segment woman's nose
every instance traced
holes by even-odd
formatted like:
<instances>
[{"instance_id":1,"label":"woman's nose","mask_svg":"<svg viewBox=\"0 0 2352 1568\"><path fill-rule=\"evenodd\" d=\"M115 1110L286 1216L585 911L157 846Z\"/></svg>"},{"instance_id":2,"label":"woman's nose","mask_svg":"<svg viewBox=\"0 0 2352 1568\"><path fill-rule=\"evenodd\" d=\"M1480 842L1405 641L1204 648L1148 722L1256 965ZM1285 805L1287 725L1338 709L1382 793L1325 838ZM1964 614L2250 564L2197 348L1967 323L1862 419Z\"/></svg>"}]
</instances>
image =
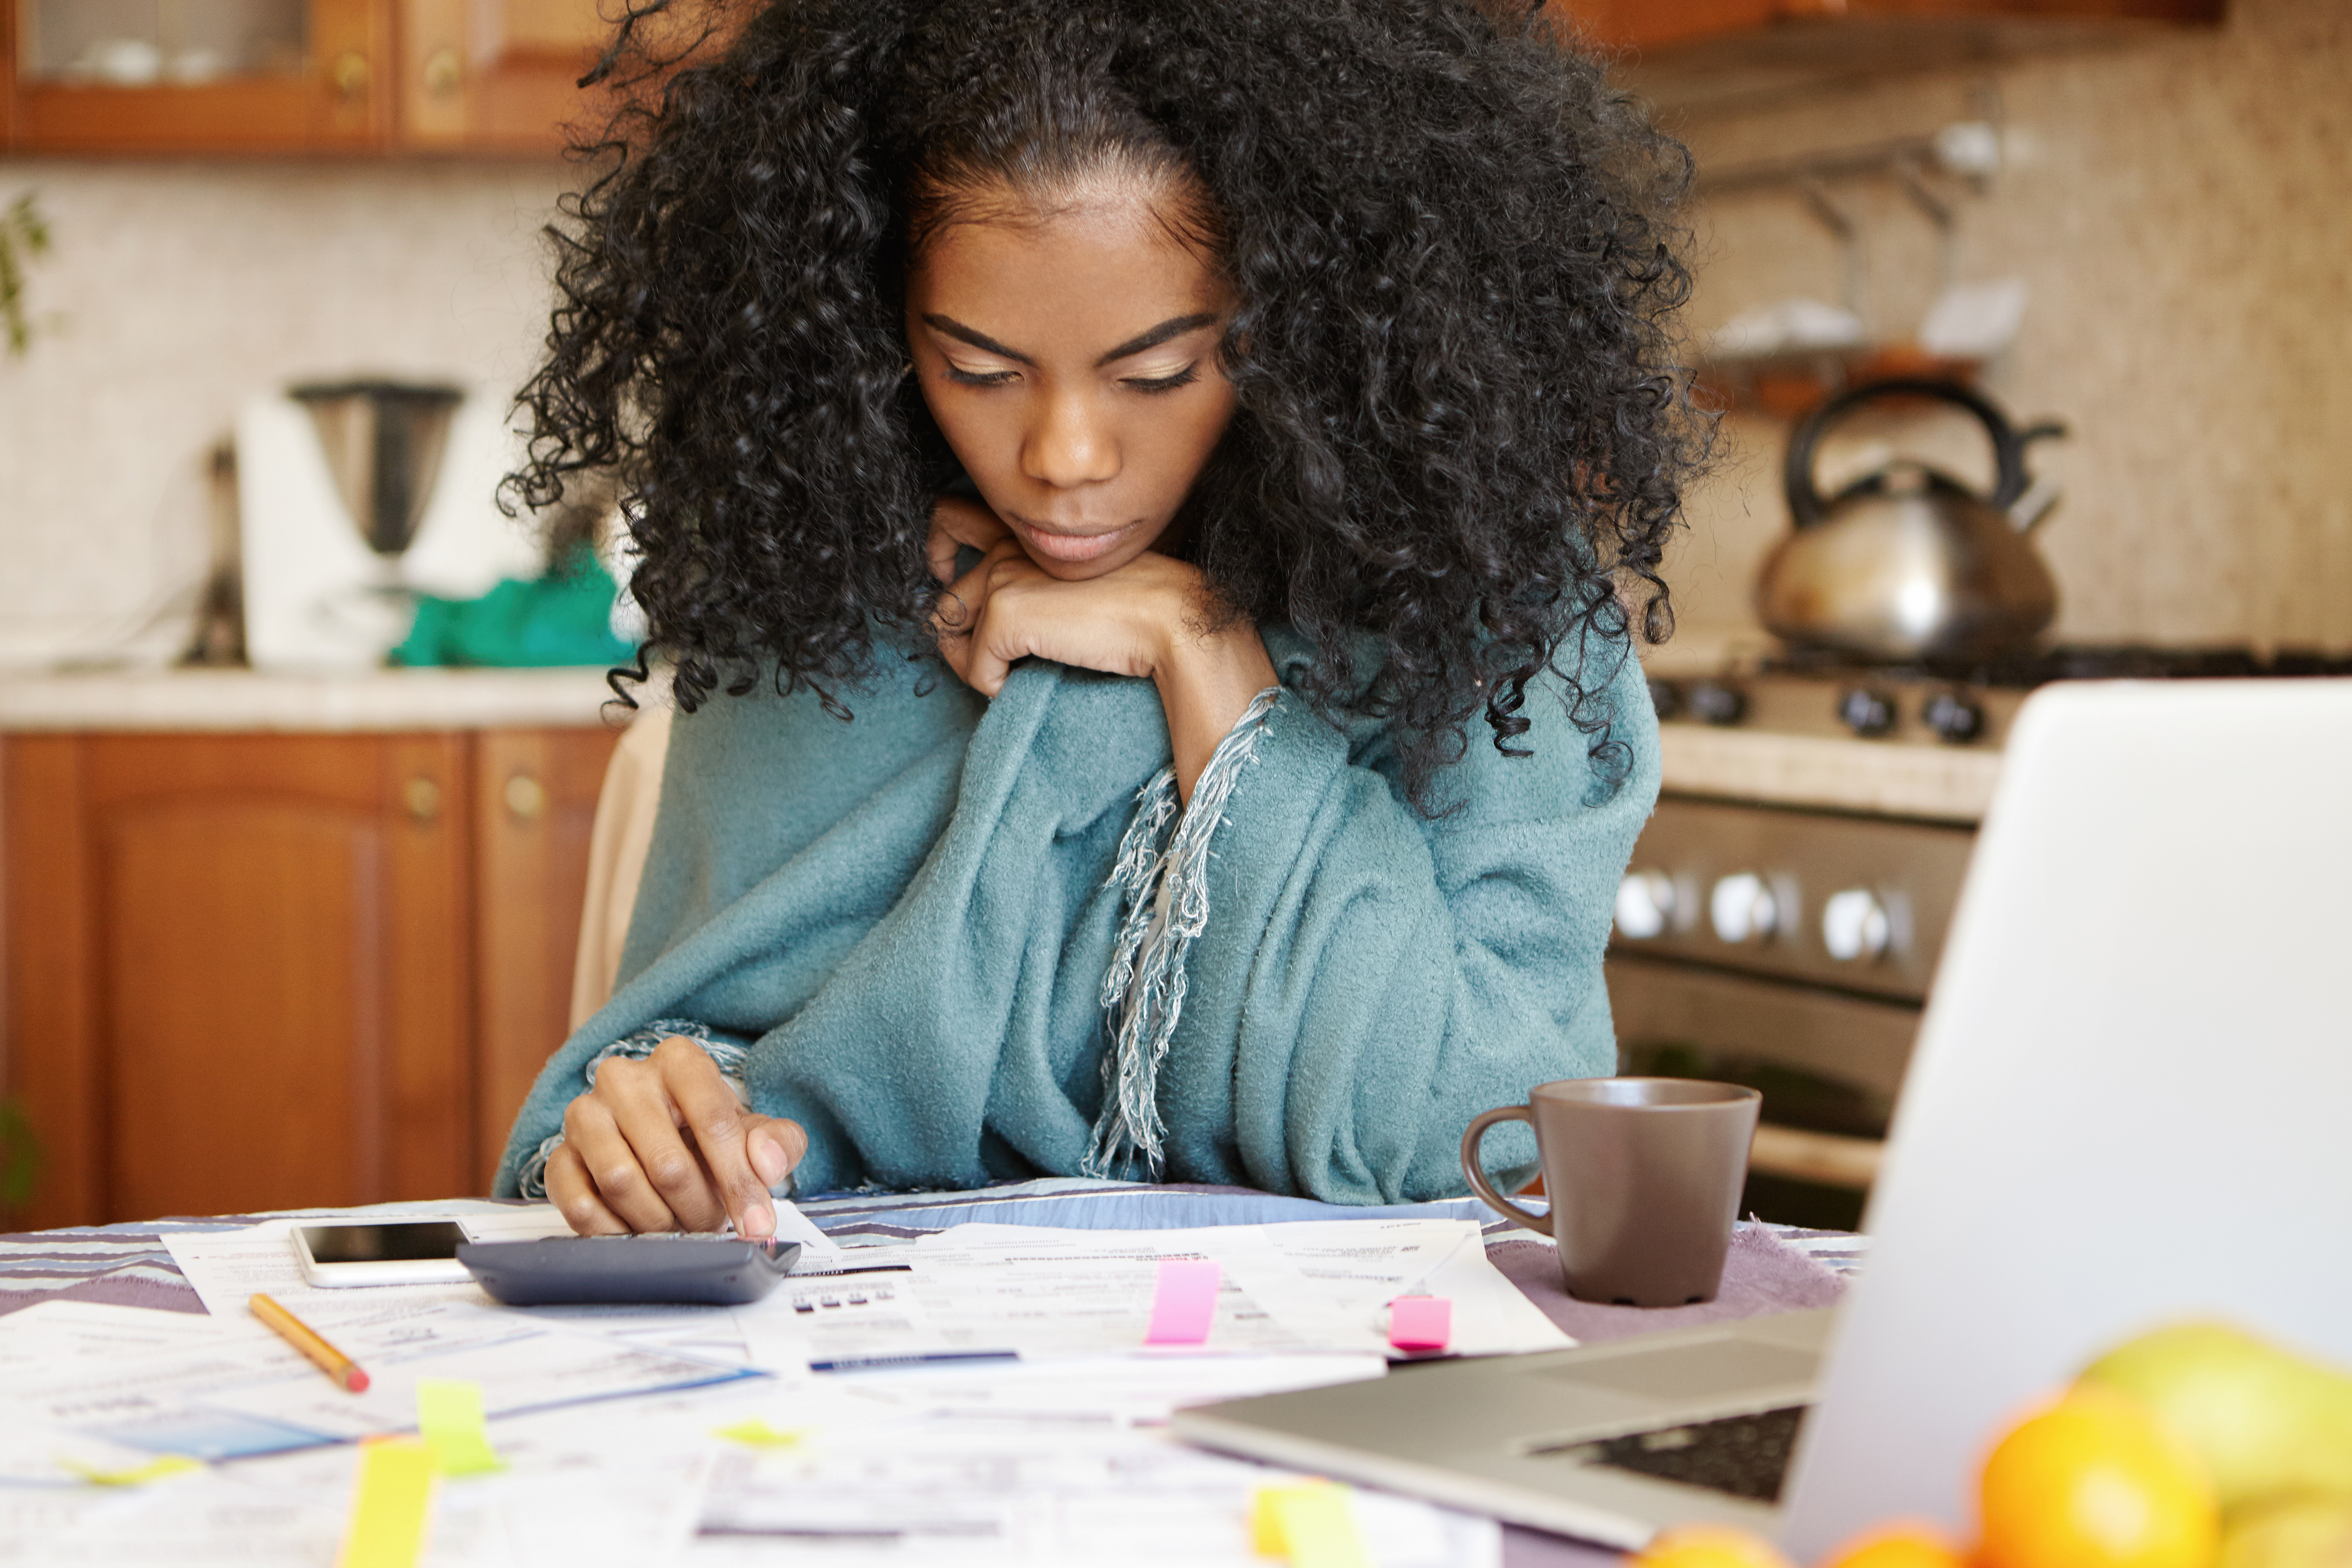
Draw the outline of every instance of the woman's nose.
<instances>
[{"instance_id":1,"label":"woman's nose","mask_svg":"<svg viewBox=\"0 0 2352 1568\"><path fill-rule=\"evenodd\" d=\"M1088 397L1066 395L1045 397L1024 443L1024 468L1030 477L1057 489L1070 489L1115 478L1120 463L1118 443Z\"/></svg>"}]
</instances>

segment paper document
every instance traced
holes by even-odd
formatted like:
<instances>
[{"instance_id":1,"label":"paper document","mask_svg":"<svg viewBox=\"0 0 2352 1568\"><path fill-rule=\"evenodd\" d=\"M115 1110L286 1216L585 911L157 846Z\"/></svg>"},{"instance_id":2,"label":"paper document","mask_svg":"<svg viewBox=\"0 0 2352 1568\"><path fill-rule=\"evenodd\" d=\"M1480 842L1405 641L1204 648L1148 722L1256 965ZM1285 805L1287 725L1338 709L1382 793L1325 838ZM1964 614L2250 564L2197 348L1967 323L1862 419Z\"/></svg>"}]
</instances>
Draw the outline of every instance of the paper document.
<instances>
[{"instance_id":1,"label":"paper document","mask_svg":"<svg viewBox=\"0 0 2352 1568\"><path fill-rule=\"evenodd\" d=\"M497 1421L493 1428L504 1471L441 1485L421 1568L657 1568L679 1560L702 1507L705 1473L719 1445L706 1434L707 1415L659 1414L636 1402ZM131 1490L0 1489L0 1560L116 1568L215 1563L241 1568L320 1568L333 1562L346 1525L361 1450L346 1446L211 1467Z\"/></svg>"},{"instance_id":2,"label":"paper document","mask_svg":"<svg viewBox=\"0 0 2352 1568\"><path fill-rule=\"evenodd\" d=\"M1444 1296L1452 1301L1452 1352L1459 1354L1494 1354L1562 1348L1574 1343L1487 1261L1475 1221L1407 1217L1389 1220L1325 1221L1137 1232L1110 1232L990 1225L967 1225L922 1238L910 1248L923 1275L940 1274L934 1299L961 1286L973 1259L999 1256L1035 1271L1053 1259L1064 1268L1081 1268L1089 1257L1201 1257L1222 1264L1229 1283L1276 1322L1288 1342L1250 1344L1211 1331L1211 1348L1386 1351L1386 1304L1401 1295ZM1090 1353L1099 1347L1087 1346L1061 1353Z\"/></svg>"},{"instance_id":3,"label":"paper document","mask_svg":"<svg viewBox=\"0 0 2352 1568\"><path fill-rule=\"evenodd\" d=\"M369 1309L344 1311L323 1332L368 1371L373 1381L365 1394L349 1394L258 1322L224 1323L202 1342L127 1356L85 1356L11 1378L0 1394L30 1422L141 1450L215 1459L272 1453L415 1427L415 1387L418 1377L460 1378L480 1383L494 1415L749 1376L745 1370L635 1347L604 1337L537 1322L525 1315L430 1299L430 1292L352 1291L377 1299Z\"/></svg>"},{"instance_id":4,"label":"paper document","mask_svg":"<svg viewBox=\"0 0 2352 1568\"><path fill-rule=\"evenodd\" d=\"M755 1363L766 1366L802 1361L822 1368L883 1359L996 1352L1036 1358L1144 1352L1160 1258L1186 1255L1186 1247L1164 1246L1151 1232L1093 1232L1084 1243L1027 1245L1015 1227L1001 1227L1015 1234L1005 1240L971 1247L954 1245L957 1230L912 1247L862 1250L848 1257L871 1271L787 1279L773 1295L737 1312ZM1291 1352L1321 1348L1260 1302L1247 1287L1228 1275L1217 1292L1206 1349L1216 1352Z\"/></svg>"},{"instance_id":5,"label":"paper document","mask_svg":"<svg viewBox=\"0 0 2352 1568\"><path fill-rule=\"evenodd\" d=\"M795 1442L722 1448L688 1562L695 1565L758 1564L821 1554L826 1563L887 1563L903 1568L1155 1563L1262 1568L1248 1527L1257 1489L1298 1479L1289 1473L1184 1447L1156 1428L1174 1405L1382 1374L1378 1356L1235 1356L1066 1361L824 1379L772 1402L771 1428L800 1427ZM1499 1563L1499 1532L1492 1523L1402 1499L1357 1492L1351 1502L1370 1563L1383 1568L1454 1568ZM749 1387L733 1402L749 1405L761 1395Z\"/></svg>"}]
</instances>

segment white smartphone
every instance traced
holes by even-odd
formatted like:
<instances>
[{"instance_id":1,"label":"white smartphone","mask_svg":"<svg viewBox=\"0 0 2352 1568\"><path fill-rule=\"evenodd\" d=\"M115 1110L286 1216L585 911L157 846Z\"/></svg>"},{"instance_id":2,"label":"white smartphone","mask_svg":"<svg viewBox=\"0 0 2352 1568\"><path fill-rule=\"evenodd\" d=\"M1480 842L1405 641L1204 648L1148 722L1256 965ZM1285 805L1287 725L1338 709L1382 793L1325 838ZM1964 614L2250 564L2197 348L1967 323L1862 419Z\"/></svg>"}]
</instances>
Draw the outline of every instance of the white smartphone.
<instances>
[{"instance_id":1,"label":"white smartphone","mask_svg":"<svg viewBox=\"0 0 2352 1568\"><path fill-rule=\"evenodd\" d=\"M314 1287L333 1288L401 1284L466 1283L471 1277L457 1258L457 1247L470 1238L455 1221L411 1221L404 1222L323 1223L295 1226L291 1238L303 1278Z\"/></svg>"}]
</instances>

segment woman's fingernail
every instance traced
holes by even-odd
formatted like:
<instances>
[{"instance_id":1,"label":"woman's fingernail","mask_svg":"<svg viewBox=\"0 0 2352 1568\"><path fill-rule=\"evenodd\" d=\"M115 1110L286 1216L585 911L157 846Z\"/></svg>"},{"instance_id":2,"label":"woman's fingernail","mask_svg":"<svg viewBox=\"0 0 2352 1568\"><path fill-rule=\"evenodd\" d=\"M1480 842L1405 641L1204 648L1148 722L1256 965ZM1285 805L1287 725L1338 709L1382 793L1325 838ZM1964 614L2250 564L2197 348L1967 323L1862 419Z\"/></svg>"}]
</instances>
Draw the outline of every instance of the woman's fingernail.
<instances>
[{"instance_id":1,"label":"woman's fingernail","mask_svg":"<svg viewBox=\"0 0 2352 1568\"><path fill-rule=\"evenodd\" d=\"M751 1141L751 1159L755 1170L764 1184L772 1187L783 1179L790 1167L789 1158L773 1139L764 1134L756 1134Z\"/></svg>"},{"instance_id":2,"label":"woman's fingernail","mask_svg":"<svg viewBox=\"0 0 2352 1568\"><path fill-rule=\"evenodd\" d=\"M772 1209L763 1205L747 1210L736 1226L740 1235L755 1239L766 1237L774 1231L774 1216Z\"/></svg>"}]
</instances>

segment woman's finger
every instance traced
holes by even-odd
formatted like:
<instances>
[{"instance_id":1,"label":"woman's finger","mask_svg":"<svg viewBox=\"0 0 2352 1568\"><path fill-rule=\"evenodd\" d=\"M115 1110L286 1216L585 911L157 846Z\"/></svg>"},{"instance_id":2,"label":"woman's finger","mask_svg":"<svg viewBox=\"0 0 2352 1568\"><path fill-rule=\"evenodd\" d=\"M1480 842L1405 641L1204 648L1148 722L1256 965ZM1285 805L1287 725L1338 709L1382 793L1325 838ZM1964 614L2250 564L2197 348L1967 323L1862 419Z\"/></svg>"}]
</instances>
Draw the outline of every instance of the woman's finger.
<instances>
[{"instance_id":1,"label":"woman's finger","mask_svg":"<svg viewBox=\"0 0 2352 1568\"><path fill-rule=\"evenodd\" d=\"M692 1041L675 1038L664 1042L650 1061L609 1061L599 1072L597 1097L608 1105L642 1172L679 1228L691 1231L718 1230L727 1213L718 1186L680 1131L688 1121L674 1091L679 1079L677 1052L685 1052L732 1099L709 1059Z\"/></svg>"},{"instance_id":2,"label":"woman's finger","mask_svg":"<svg viewBox=\"0 0 2352 1568\"><path fill-rule=\"evenodd\" d=\"M708 1055L690 1041L674 1037L662 1043L653 1057L670 1100L679 1111L679 1122L694 1140L711 1190L720 1212L694 1228L717 1229L719 1217L730 1218L739 1235L754 1238L771 1236L776 1227L769 1184L755 1170L746 1134L746 1121L761 1121L745 1109Z\"/></svg>"},{"instance_id":3,"label":"woman's finger","mask_svg":"<svg viewBox=\"0 0 2352 1568\"><path fill-rule=\"evenodd\" d=\"M933 615L932 626L940 655L960 678L965 679L972 634L986 612L991 574L992 558L986 557L941 593Z\"/></svg>"},{"instance_id":4,"label":"woman's finger","mask_svg":"<svg viewBox=\"0 0 2352 1568\"><path fill-rule=\"evenodd\" d=\"M1013 630L1011 616L1003 600L992 593L987 607L970 635L961 640L962 662L958 673L970 687L992 700L999 694L1008 675L1011 659L1022 655L999 645L1006 634Z\"/></svg>"},{"instance_id":5,"label":"woman's finger","mask_svg":"<svg viewBox=\"0 0 2352 1568\"><path fill-rule=\"evenodd\" d=\"M565 1116L566 1148L574 1149L599 1199L631 1231L645 1233L684 1228L654 1187L639 1162L636 1152L618 1126L603 1087L614 1063L607 1063L599 1074L599 1090L574 1100Z\"/></svg>"},{"instance_id":6,"label":"woman's finger","mask_svg":"<svg viewBox=\"0 0 2352 1568\"><path fill-rule=\"evenodd\" d=\"M575 1234L585 1236L627 1234L629 1227L600 1200L577 1150L567 1142L555 1150L547 1162L544 1179L548 1198L555 1205Z\"/></svg>"},{"instance_id":7,"label":"woman's finger","mask_svg":"<svg viewBox=\"0 0 2352 1568\"><path fill-rule=\"evenodd\" d=\"M747 1114L745 1136L747 1156L757 1176L772 1189L782 1182L806 1153L809 1140L799 1123L785 1119Z\"/></svg>"},{"instance_id":8,"label":"woman's finger","mask_svg":"<svg viewBox=\"0 0 2352 1568\"><path fill-rule=\"evenodd\" d=\"M978 579L982 609L963 642L961 675L969 686L992 699L1001 691L1013 661L1036 652L1037 618L1045 598L1024 591L1048 579L1010 535L991 550L970 576Z\"/></svg>"},{"instance_id":9,"label":"woman's finger","mask_svg":"<svg viewBox=\"0 0 2352 1568\"><path fill-rule=\"evenodd\" d=\"M933 576L944 584L955 578L954 566L958 549L968 546L984 552L1010 535L1010 530L985 507L961 497L941 497L935 502L927 544L927 559Z\"/></svg>"}]
</instances>

